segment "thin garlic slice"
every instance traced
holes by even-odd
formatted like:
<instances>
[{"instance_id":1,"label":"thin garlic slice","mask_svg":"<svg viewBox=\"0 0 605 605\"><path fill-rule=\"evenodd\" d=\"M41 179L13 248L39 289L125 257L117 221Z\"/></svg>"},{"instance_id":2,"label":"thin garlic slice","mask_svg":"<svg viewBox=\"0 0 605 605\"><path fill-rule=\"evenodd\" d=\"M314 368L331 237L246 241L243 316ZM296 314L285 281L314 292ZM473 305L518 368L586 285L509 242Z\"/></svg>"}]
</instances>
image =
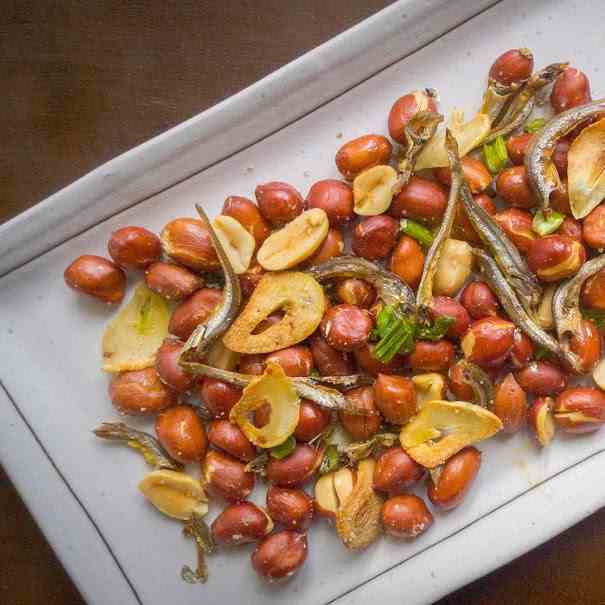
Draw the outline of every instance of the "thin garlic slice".
<instances>
[{"instance_id":1,"label":"thin garlic slice","mask_svg":"<svg viewBox=\"0 0 605 605\"><path fill-rule=\"evenodd\" d=\"M157 470L148 474L139 484L139 489L158 510L169 517L182 520L188 520L195 516L200 517L205 515L208 511L208 501L200 482L184 473L168 470Z\"/></svg>"},{"instance_id":2,"label":"thin garlic slice","mask_svg":"<svg viewBox=\"0 0 605 605\"><path fill-rule=\"evenodd\" d=\"M353 183L354 205L354 212L359 215L364 216L373 216L381 214L387 210L390 206L393 198L393 191L398 179L397 173L391 166L383 165L378 165L364 171L355 178Z\"/></svg>"},{"instance_id":3,"label":"thin garlic slice","mask_svg":"<svg viewBox=\"0 0 605 605\"><path fill-rule=\"evenodd\" d=\"M242 274L249 268L256 244L253 236L235 219L229 216L219 215L212 222L212 226L236 274Z\"/></svg>"}]
</instances>

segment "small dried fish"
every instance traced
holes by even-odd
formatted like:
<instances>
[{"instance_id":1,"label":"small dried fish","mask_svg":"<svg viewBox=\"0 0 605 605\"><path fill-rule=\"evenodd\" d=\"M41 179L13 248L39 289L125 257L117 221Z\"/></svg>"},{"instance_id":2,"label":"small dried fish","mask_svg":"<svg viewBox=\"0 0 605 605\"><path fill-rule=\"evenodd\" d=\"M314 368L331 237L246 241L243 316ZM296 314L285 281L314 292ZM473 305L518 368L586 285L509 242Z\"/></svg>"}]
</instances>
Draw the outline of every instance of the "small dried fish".
<instances>
[{"instance_id":1,"label":"small dried fish","mask_svg":"<svg viewBox=\"0 0 605 605\"><path fill-rule=\"evenodd\" d=\"M399 442L399 433L379 433L367 441L355 442L337 447L339 454L345 460L348 465L353 466L360 461L373 455L380 448L388 448L392 447Z\"/></svg>"},{"instance_id":2,"label":"small dried fish","mask_svg":"<svg viewBox=\"0 0 605 605\"><path fill-rule=\"evenodd\" d=\"M405 127L405 131L407 144L402 157L398 163L399 176L396 184L393 188L393 193L397 195L407 183L413 173L415 161L422 148L434 135L438 126L444 119L442 115L435 112L424 111L416 114Z\"/></svg>"},{"instance_id":3,"label":"small dried fish","mask_svg":"<svg viewBox=\"0 0 605 605\"><path fill-rule=\"evenodd\" d=\"M368 410L358 408L354 405L341 393L334 389L317 384L318 378L292 377L290 379L299 397L310 400L327 409L334 410L340 410L357 415L372 415ZM239 373L212 367L201 363L184 361L180 364L185 370L193 374L218 379L244 389L254 379L259 376ZM348 377L323 377L322 380L329 378L334 385L337 381L346 382ZM349 378L349 384L354 383L360 375L352 375L356 378Z\"/></svg>"},{"instance_id":4,"label":"small dried fish","mask_svg":"<svg viewBox=\"0 0 605 605\"><path fill-rule=\"evenodd\" d=\"M464 380L472 389L474 394L473 403L488 408L493 404L494 396L494 390L492 382L486 372L476 365L462 358L457 364L462 370L462 376Z\"/></svg>"},{"instance_id":5,"label":"small dried fish","mask_svg":"<svg viewBox=\"0 0 605 605\"><path fill-rule=\"evenodd\" d=\"M516 247L495 221L474 199L466 183L461 185L461 194L464 207L471 222L482 240L494 256L495 260L515 292L529 316L533 318L534 310L539 304L542 297L542 289L537 278L530 270L526 262Z\"/></svg>"},{"instance_id":6,"label":"small dried fish","mask_svg":"<svg viewBox=\"0 0 605 605\"><path fill-rule=\"evenodd\" d=\"M570 109L553 118L534 136L525 157L525 164L530 184L532 188L540 200L542 208L547 209L549 206L551 193L556 189L558 184L552 176L552 166L551 157L556 142L586 120L605 111L605 99L600 99L588 104Z\"/></svg>"},{"instance_id":7,"label":"small dried fish","mask_svg":"<svg viewBox=\"0 0 605 605\"><path fill-rule=\"evenodd\" d=\"M224 249L217 236L211 223L202 207L196 203L197 212L208 226L211 238L225 276L225 285L223 291L223 301L206 323L198 325L187 341L180 356L182 360L189 359L192 352L200 359L204 357L213 345L229 328L238 315L242 300L240 282Z\"/></svg>"},{"instance_id":8,"label":"small dried fish","mask_svg":"<svg viewBox=\"0 0 605 605\"><path fill-rule=\"evenodd\" d=\"M343 277L358 277L368 282L376 289L378 297L387 305L396 305L401 304L410 309L414 308L415 298L413 290L404 282L395 275L376 264L362 258L349 255L336 257L309 269L308 273L321 283Z\"/></svg>"},{"instance_id":9,"label":"small dried fish","mask_svg":"<svg viewBox=\"0 0 605 605\"><path fill-rule=\"evenodd\" d=\"M188 565L184 565L181 570L181 578L186 582L191 584L200 583L205 583L208 578L208 570L206 560L206 555L211 554L215 551L216 545L211 532L204 520L200 517L195 516L185 524L183 531L184 536L193 538L196 545L198 561L196 571L192 570Z\"/></svg>"},{"instance_id":10,"label":"small dried fish","mask_svg":"<svg viewBox=\"0 0 605 605\"><path fill-rule=\"evenodd\" d=\"M498 122L497 127L492 130L484 142L488 143L494 140L499 136L506 136L523 125L533 111L538 93L546 86L552 83L564 70L568 65L568 63L554 63L531 75L529 79L517 94L513 97L504 114Z\"/></svg>"},{"instance_id":11,"label":"small dried fish","mask_svg":"<svg viewBox=\"0 0 605 605\"><path fill-rule=\"evenodd\" d=\"M481 271L487 282L497 295L502 306L513 322L519 326L532 341L566 362L577 371L580 366L578 357L569 351L564 351L557 340L547 333L534 322L526 311L496 263L487 253L479 249L473 249L473 253L479 263Z\"/></svg>"},{"instance_id":12,"label":"small dried fish","mask_svg":"<svg viewBox=\"0 0 605 605\"><path fill-rule=\"evenodd\" d=\"M124 423L120 422L115 423L105 422L92 431L99 438L120 442L140 452L146 461L151 467L168 469L178 471L182 470L183 466L170 458L157 440L152 436L145 432L130 427Z\"/></svg>"},{"instance_id":13,"label":"small dried fish","mask_svg":"<svg viewBox=\"0 0 605 605\"><path fill-rule=\"evenodd\" d=\"M419 308L428 308L432 302L434 276L441 256L444 244L449 237L453 226L456 214L460 189L464 179L460 162L457 143L450 130L446 128L445 143L452 175L452 179L447 206L442 222L427 253L421 280L417 293L416 303Z\"/></svg>"},{"instance_id":14,"label":"small dried fish","mask_svg":"<svg viewBox=\"0 0 605 605\"><path fill-rule=\"evenodd\" d=\"M570 336L579 333L583 320L580 308L580 294L584 282L593 275L605 267L605 253L586 262L579 270L577 274L560 284L555 292L552 303L553 315L558 338L563 350L570 351Z\"/></svg>"},{"instance_id":15,"label":"small dried fish","mask_svg":"<svg viewBox=\"0 0 605 605\"><path fill-rule=\"evenodd\" d=\"M348 390L367 385L371 385L375 382L372 376L364 374L351 374L353 375L333 376L311 376L306 379L307 381L317 385L338 388L336 389Z\"/></svg>"}]
</instances>

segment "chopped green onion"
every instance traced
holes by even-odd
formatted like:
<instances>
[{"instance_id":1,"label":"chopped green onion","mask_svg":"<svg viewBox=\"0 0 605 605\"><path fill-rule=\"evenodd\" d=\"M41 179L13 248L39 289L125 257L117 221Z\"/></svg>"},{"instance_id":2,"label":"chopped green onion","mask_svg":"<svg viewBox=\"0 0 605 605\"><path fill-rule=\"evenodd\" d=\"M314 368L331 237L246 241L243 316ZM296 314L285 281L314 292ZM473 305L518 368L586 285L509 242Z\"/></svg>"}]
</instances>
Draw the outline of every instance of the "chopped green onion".
<instances>
[{"instance_id":1,"label":"chopped green onion","mask_svg":"<svg viewBox=\"0 0 605 605\"><path fill-rule=\"evenodd\" d=\"M296 440L293 435L290 435L285 441L278 445L270 449L270 454L272 458L280 460L286 457L292 453L296 446Z\"/></svg>"},{"instance_id":2,"label":"chopped green onion","mask_svg":"<svg viewBox=\"0 0 605 605\"><path fill-rule=\"evenodd\" d=\"M543 118L537 118L525 124L525 132L532 134L538 131L543 128L547 121Z\"/></svg>"},{"instance_id":3,"label":"chopped green onion","mask_svg":"<svg viewBox=\"0 0 605 605\"><path fill-rule=\"evenodd\" d=\"M532 223L532 228L534 232L541 236L545 236L554 233L561 225L565 219L564 215L549 208L546 212L542 210L538 211L534 216Z\"/></svg>"},{"instance_id":4,"label":"chopped green onion","mask_svg":"<svg viewBox=\"0 0 605 605\"><path fill-rule=\"evenodd\" d=\"M340 458L337 445L332 444L326 448L322 461L319 468L319 473L324 474L328 473L334 470L339 466Z\"/></svg>"},{"instance_id":5,"label":"chopped green onion","mask_svg":"<svg viewBox=\"0 0 605 605\"><path fill-rule=\"evenodd\" d=\"M492 174L497 174L506 166L509 161L508 151L503 136L499 136L491 143L487 143L483 145L483 155L488 168Z\"/></svg>"},{"instance_id":6,"label":"chopped green onion","mask_svg":"<svg viewBox=\"0 0 605 605\"><path fill-rule=\"evenodd\" d=\"M426 247L430 246L435 238L432 231L419 223L408 219L402 219L400 222L401 230L407 235L415 239L422 245Z\"/></svg>"},{"instance_id":7,"label":"chopped green onion","mask_svg":"<svg viewBox=\"0 0 605 605\"><path fill-rule=\"evenodd\" d=\"M456 321L454 317L448 316L440 316L435 319L433 325L421 325L417 326L416 335L420 340L438 340L444 337L452 324Z\"/></svg>"}]
</instances>

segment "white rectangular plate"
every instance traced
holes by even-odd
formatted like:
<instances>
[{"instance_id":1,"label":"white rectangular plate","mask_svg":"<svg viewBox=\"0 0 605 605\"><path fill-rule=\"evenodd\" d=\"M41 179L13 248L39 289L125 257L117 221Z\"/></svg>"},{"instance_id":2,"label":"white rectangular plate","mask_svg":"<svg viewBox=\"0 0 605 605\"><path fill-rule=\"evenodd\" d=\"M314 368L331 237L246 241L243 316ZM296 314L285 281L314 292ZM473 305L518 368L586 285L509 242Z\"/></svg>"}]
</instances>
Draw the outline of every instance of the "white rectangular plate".
<instances>
[{"instance_id":1,"label":"white rectangular plate","mask_svg":"<svg viewBox=\"0 0 605 605\"><path fill-rule=\"evenodd\" d=\"M210 559L210 582L204 587L186 585L178 578L181 563L194 561L193 545L181 537L179 525L155 513L135 488L146 470L137 456L95 440L89 429L114 415L107 396L107 378L100 370L99 339L110 312L100 303L78 297L64 286L62 272L71 260L82 253L104 254L108 234L119 226L137 223L157 231L173 217L192 215L193 203L203 201L211 216L218 212L227 194L251 195L257 182L287 180L305 193L312 181L337 176L332 159L341 142L367 132L384 132L387 113L393 100L408 90L430 86L439 90L441 108L464 107L469 114L478 107L489 64L499 54L510 47L529 46L535 51L537 66L568 58L589 73L594 91L605 90L605 74L600 71L603 38L597 25L605 19L605 4L562 1L433 2L400 2L213 109L113 161L0 228L0 406L4 420L0 425L0 459L89 603L152 604L174 603L277 603L289 598L301 603L360 603L379 597L385 602L427 603L502 564L573 524L605 503L605 484L593 479L604 471L600 435L571 439L559 437L553 447L541 453L527 434L493 439L483 447L484 461L480 476L465 504L453 513L439 516L431 530L410 544L384 539L361 554L345 552L328 526L319 520L310 533L310 553L306 566L286 585L268 587L255 578L249 563L250 548L220 554Z\"/></svg>"}]
</instances>

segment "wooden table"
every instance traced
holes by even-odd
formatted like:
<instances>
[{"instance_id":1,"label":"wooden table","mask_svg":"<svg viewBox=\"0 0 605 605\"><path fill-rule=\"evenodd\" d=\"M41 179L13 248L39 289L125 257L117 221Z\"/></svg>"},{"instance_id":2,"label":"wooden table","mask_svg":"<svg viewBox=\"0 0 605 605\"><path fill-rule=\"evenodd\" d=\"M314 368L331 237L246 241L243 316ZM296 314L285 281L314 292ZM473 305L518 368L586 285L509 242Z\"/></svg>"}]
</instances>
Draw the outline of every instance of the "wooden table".
<instances>
[{"instance_id":1,"label":"wooden table","mask_svg":"<svg viewBox=\"0 0 605 605\"><path fill-rule=\"evenodd\" d=\"M20 2L7 1L0 12L0 141L0 222L8 219L100 164L210 106L389 4L380 0L242 0L188 1L92 0L84 3L73 0ZM442 605L503 603L544 604L605 604L605 509L536 550L441 601ZM0 470L0 603L11 605L77 605L83 602L5 475Z\"/></svg>"}]
</instances>

